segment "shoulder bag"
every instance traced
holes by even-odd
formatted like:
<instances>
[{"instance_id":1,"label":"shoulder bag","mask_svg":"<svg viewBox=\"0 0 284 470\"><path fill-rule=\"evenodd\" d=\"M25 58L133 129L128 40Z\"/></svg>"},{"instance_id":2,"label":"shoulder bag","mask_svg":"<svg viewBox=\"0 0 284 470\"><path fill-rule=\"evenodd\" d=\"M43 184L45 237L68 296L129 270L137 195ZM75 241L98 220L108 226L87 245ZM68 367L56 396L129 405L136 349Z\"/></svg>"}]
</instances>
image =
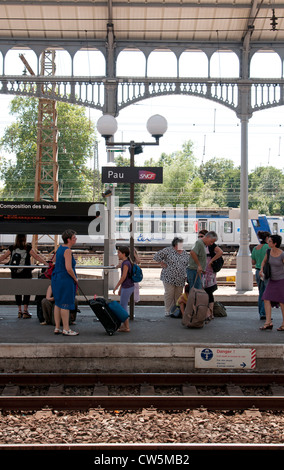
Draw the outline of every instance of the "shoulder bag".
<instances>
[{"instance_id":1,"label":"shoulder bag","mask_svg":"<svg viewBox=\"0 0 284 470\"><path fill-rule=\"evenodd\" d=\"M267 259L265 265L264 263L263 271L265 278L265 279L269 279L271 276L271 267L269 261L270 249L268 249L266 255L267 255Z\"/></svg>"}]
</instances>

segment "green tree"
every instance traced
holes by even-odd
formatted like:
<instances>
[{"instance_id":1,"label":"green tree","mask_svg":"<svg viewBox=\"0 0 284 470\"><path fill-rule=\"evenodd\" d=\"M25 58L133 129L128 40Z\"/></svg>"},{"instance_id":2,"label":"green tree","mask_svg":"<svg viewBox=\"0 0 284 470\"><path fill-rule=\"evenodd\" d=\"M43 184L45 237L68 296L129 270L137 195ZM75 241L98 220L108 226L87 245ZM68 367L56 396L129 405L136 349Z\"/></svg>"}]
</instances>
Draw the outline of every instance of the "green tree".
<instances>
[{"instance_id":1,"label":"green tree","mask_svg":"<svg viewBox=\"0 0 284 470\"><path fill-rule=\"evenodd\" d=\"M214 205L221 207L238 207L240 199L240 168L234 166L233 160L222 158L212 158L204 164L200 166L200 176L205 184L210 184L211 191L214 191L214 198L213 196Z\"/></svg>"},{"instance_id":2,"label":"green tree","mask_svg":"<svg viewBox=\"0 0 284 470\"><path fill-rule=\"evenodd\" d=\"M258 209L259 213L263 213L267 215L274 215L278 214L283 215L284 207L284 176L283 171L271 166L266 167L258 167L249 174L249 207L252 209Z\"/></svg>"},{"instance_id":3,"label":"green tree","mask_svg":"<svg viewBox=\"0 0 284 470\"><path fill-rule=\"evenodd\" d=\"M196 165L196 159L193 154L193 144L190 140L183 144L182 149L169 155L163 153L157 163L157 166L163 166L163 185L157 185L151 184L147 185L141 199L143 204L159 204L163 206L170 205L182 204L186 206L190 204L194 204L201 188L203 184L202 180L198 177L198 169ZM197 178L195 182L193 181Z\"/></svg>"},{"instance_id":4,"label":"green tree","mask_svg":"<svg viewBox=\"0 0 284 470\"><path fill-rule=\"evenodd\" d=\"M58 102L57 107L58 118L57 123L59 133L58 144L58 155L59 171L58 175L59 185L59 200L62 201L75 199L79 201L92 200L93 190L93 174L88 165L88 161L93 152L95 140L95 134L94 127L85 114L85 109L75 105ZM37 145L37 136L38 102L36 98L22 97L16 97L11 101L10 112L15 118L15 122L5 129L4 135L0 142L1 148L8 156L2 157L1 168L1 174L3 182L2 198L15 200L28 199L33 199L34 195L35 173ZM15 154L15 158L8 157Z\"/></svg>"}]
</instances>

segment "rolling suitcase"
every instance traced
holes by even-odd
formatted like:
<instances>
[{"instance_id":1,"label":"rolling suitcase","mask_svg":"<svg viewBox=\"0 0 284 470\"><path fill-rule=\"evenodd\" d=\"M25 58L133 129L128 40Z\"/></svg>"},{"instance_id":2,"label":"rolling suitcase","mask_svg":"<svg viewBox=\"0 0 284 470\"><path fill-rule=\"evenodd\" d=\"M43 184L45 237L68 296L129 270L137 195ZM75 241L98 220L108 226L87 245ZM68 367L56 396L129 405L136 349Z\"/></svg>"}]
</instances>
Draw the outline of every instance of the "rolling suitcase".
<instances>
[{"instance_id":1,"label":"rolling suitcase","mask_svg":"<svg viewBox=\"0 0 284 470\"><path fill-rule=\"evenodd\" d=\"M87 301L90 307L96 316L99 321L105 329L108 335L113 335L121 325L121 322L115 314L109 309L106 301L104 298L98 297L97 298L88 300L80 287L78 287Z\"/></svg>"},{"instance_id":2,"label":"rolling suitcase","mask_svg":"<svg viewBox=\"0 0 284 470\"><path fill-rule=\"evenodd\" d=\"M88 301L90 306L92 310L95 314L98 319L105 329L108 335L113 335L121 325L121 322L117 316L110 310L106 301L102 298L95 298L97 299L92 299Z\"/></svg>"}]
</instances>

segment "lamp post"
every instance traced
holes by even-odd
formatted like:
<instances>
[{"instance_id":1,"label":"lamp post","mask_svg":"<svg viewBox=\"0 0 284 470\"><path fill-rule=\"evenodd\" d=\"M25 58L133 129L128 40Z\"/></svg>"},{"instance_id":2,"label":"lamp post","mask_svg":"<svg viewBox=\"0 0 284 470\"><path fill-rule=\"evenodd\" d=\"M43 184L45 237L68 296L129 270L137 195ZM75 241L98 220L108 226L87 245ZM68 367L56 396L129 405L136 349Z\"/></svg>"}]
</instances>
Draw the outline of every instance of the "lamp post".
<instances>
[{"instance_id":1,"label":"lamp post","mask_svg":"<svg viewBox=\"0 0 284 470\"><path fill-rule=\"evenodd\" d=\"M129 146L130 158L130 168L135 167L135 155L143 152L143 147L148 146L159 145L159 139L163 136L167 129L167 120L162 116L157 114L150 117L146 124L146 128L155 140L154 142L142 142L138 143L133 141L127 142L113 142L113 136L117 130L117 121L112 115L106 114L101 116L97 122L97 131L105 138L106 146L109 147L120 147ZM134 260L134 197L135 183L131 182L130 185L130 255L132 260ZM130 319L133 319L134 315L134 297L132 294L130 302Z\"/></svg>"}]
</instances>

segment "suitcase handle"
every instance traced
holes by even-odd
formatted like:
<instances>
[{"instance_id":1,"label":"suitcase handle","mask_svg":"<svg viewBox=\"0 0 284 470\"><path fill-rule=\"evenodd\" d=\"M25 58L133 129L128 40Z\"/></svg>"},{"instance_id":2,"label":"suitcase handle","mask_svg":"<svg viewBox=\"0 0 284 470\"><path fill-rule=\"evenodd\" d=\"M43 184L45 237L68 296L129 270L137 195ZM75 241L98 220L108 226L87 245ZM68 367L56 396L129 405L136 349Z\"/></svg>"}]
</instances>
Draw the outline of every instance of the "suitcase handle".
<instances>
[{"instance_id":1,"label":"suitcase handle","mask_svg":"<svg viewBox=\"0 0 284 470\"><path fill-rule=\"evenodd\" d=\"M78 285L78 290L80 290L86 301L88 302L88 300L85 294L82 290L82 289L79 285L80 284L76 284Z\"/></svg>"},{"instance_id":2,"label":"suitcase handle","mask_svg":"<svg viewBox=\"0 0 284 470\"><path fill-rule=\"evenodd\" d=\"M89 302L89 301L82 289L79 285L78 283L78 290L80 290L86 301Z\"/></svg>"}]
</instances>

